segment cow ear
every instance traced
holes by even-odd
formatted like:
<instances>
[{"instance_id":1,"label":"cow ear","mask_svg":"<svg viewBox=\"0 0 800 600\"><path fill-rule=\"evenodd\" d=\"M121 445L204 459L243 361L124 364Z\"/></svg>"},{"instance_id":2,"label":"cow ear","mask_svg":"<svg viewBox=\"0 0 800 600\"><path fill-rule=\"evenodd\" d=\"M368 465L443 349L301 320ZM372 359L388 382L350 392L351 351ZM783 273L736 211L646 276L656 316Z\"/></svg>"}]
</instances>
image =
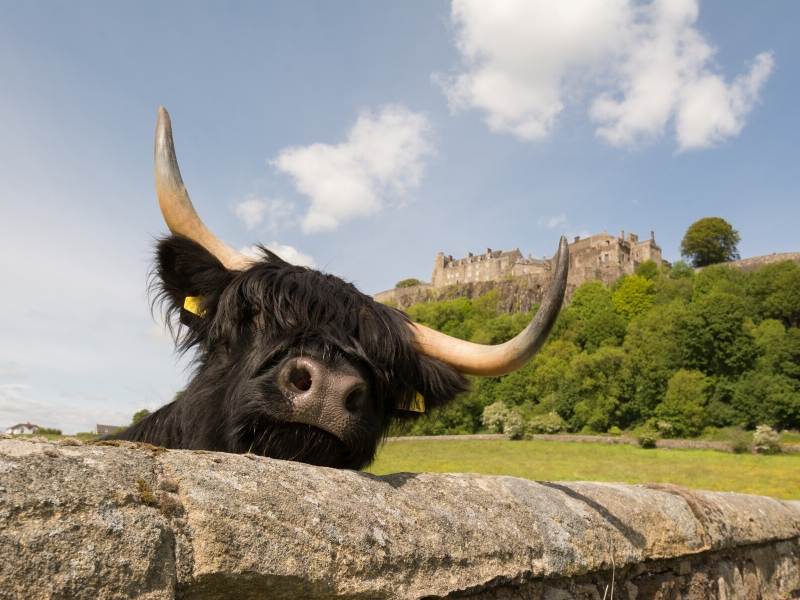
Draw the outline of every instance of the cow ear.
<instances>
[{"instance_id":1,"label":"cow ear","mask_svg":"<svg viewBox=\"0 0 800 600\"><path fill-rule=\"evenodd\" d=\"M454 399L457 395L466 391L469 387L469 383L461 373L452 367L442 362L420 354L418 360L418 378L415 387L416 398L412 399L409 403L410 410L400 410L395 412L396 416L403 418L425 415L432 409L442 406Z\"/></svg>"},{"instance_id":2,"label":"cow ear","mask_svg":"<svg viewBox=\"0 0 800 600\"><path fill-rule=\"evenodd\" d=\"M154 287L157 289L156 301L164 301L167 312L180 315L182 323L191 327L209 311L215 309L221 293L234 277L234 273L225 268L220 261L200 245L182 236L173 235L162 239L157 243Z\"/></svg>"}]
</instances>

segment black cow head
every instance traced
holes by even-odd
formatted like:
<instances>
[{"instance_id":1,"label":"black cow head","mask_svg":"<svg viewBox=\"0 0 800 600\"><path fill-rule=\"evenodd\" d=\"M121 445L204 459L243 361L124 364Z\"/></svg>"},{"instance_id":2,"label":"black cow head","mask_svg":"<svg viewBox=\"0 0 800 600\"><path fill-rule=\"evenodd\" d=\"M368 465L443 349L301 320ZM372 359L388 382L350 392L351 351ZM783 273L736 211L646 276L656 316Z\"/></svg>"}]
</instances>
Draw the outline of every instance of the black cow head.
<instances>
[{"instance_id":1,"label":"black cow head","mask_svg":"<svg viewBox=\"0 0 800 600\"><path fill-rule=\"evenodd\" d=\"M117 436L175 448L192 448L257 454L327 466L361 468L370 462L392 419L417 415L448 402L468 387L463 374L498 375L519 368L540 348L557 314L565 289L568 259L566 241L562 238L555 264L553 285L531 324L514 339L494 347L464 342L411 322L403 312L381 304L335 276L289 264L263 247L259 259L243 256L216 238L198 218L182 182L175 156L169 117L163 108L159 110L155 150L156 187L162 212L172 234L158 242L153 284L157 296L169 317L178 316L181 324L175 331L179 349L196 351L195 375L179 398Z\"/></svg>"}]
</instances>

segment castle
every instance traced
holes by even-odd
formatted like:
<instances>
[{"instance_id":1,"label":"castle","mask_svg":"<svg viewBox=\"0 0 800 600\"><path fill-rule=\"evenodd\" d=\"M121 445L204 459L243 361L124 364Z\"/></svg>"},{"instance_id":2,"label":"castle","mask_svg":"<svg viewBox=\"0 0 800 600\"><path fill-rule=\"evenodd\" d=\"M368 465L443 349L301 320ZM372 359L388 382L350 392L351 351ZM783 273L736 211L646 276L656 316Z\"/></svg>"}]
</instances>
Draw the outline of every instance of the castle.
<instances>
[{"instance_id":1,"label":"castle","mask_svg":"<svg viewBox=\"0 0 800 600\"><path fill-rule=\"evenodd\" d=\"M659 266L662 262L661 248L657 245L652 230L649 239L640 241L636 234L630 232L626 238L624 230L618 237L603 233L583 238L577 237L569 244L570 256L569 285L576 287L589 280L599 280L608 285L623 275L633 273L639 264L652 259ZM435 259L431 285L435 290L451 285L488 281L499 281L509 278L526 276L548 280L554 266L553 259L538 259L523 256L518 248L510 251L488 250L484 253L475 255L470 252L467 257L456 259L439 252Z\"/></svg>"},{"instance_id":2,"label":"castle","mask_svg":"<svg viewBox=\"0 0 800 600\"><path fill-rule=\"evenodd\" d=\"M436 257L430 284L423 283L409 288L398 288L378 293L374 296L377 301L393 303L403 308L417 302L445 296L458 285L468 297L485 291L486 286L494 282L524 281L524 287L530 291L530 297L524 306L541 299L541 295L548 285L554 268L554 258L537 259L530 256L525 257L519 249L507 251L487 249L485 253L477 254L469 253L466 257L458 258L439 252ZM655 240L655 234L651 230L649 239L639 241L638 235L622 231L618 237L605 232L584 238L577 236L569 243L570 265L567 286L567 298L578 287L586 281L599 280L608 286L623 275L633 273L641 263L651 260L660 266L663 262L661 250Z\"/></svg>"}]
</instances>

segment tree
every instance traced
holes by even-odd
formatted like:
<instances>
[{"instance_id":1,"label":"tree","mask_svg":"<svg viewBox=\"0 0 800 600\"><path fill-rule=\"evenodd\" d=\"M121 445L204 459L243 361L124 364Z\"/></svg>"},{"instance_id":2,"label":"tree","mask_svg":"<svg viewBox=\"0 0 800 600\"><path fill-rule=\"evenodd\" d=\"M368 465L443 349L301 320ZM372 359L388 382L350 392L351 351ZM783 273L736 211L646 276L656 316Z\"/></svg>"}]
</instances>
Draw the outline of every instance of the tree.
<instances>
[{"instance_id":1,"label":"tree","mask_svg":"<svg viewBox=\"0 0 800 600\"><path fill-rule=\"evenodd\" d=\"M650 280L656 279L660 272L659 266L652 260L647 260L639 265L635 270L635 274Z\"/></svg>"},{"instance_id":2,"label":"tree","mask_svg":"<svg viewBox=\"0 0 800 600\"><path fill-rule=\"evenodd\" d=\"M421 280L414 278L409 278L398 281L395 286L397 288L406 288L416 286L422 284Z\"/></svg>"},{"instance_id":3,"label":"tree","mask_svg":"<svg viewBox=\"0 0 800 600\"><path fill-rule=\"evenodd\" d=\"M623 278L612 296L612 300L615 310L629 320L648 311L653 304L655 292L655 284L651 280L639 275L631 275Z\"/></svg>"},{"instance_id":4,"label":"tree","mask_svg":"<svg viewBox=\"0 0 800 600\"><path fill-rule=\"evenodd\" d=\"M682 357L682 366L699 370L708 375L735 377L751 368L759 352L752 334L745 326L748 303L743 299L732 294L715 291L695 300L677 325L681 337L680 346Z\"/></svg>"},{"instance_id":5,"label":"tree","mask_svg":"<svg viewBox=\"0 0 800 600\"><path fill-rule=\"evenodd\" d=\"M611 292L599 281L590 281L581 285L574 293L571 304L562 311L554 331L555 337L575 342L582 349L592 352L604 345L620 345L624 337L626 325L625 319L615 310Z\"/></svg>"},{"instance_id":6,"label":"tree","mask_svg":"<svg viewBox=\"0 0 800 600\"><path fill-rule=\"evenodd\" d=\"M133 414L132 420L132 424L135 424L151 414L148 409L142 409Z\"/></svg>"},{"instance_id":7,"label":"tree","mask_svg":"<svg viewBox=\"0 0 800 600\"><path fill-rule=\"evenodd\" d=\"M795 428L800 426L800 384L786 376L773 374L760 371L751 371L743 376L736 385L733 400L733 407L736 412L736 417L739 422L749 428L763 423L779 428Z\"/></svg>"},{"instance_id":8,"label":"tree","mask_svg":"<svg viewBox=\"0 0 800 600\"><path fill-rule=\"evenodd\" d=\"M657 408L656 413L657 417L666 421L670 424L672 433L680 437L697 436L706 425L707 417L706 406L708 402L710 382L709 378L699 371L680 369L670 378L664 401Z\"/></svg>"},{"instance_id":9,"label":"tree","mask_svg":"<svg viewBox=\"0 0 800 600\"><path fill-rule=\"evenodd\" d=\"M681 243L681 254L690 259L694 267L701 267L717 263L739 259L737 247L740 237L737 231L726 221L719 217L707 217L697 221L689 227Z\"/></svg>"}]
</instances>

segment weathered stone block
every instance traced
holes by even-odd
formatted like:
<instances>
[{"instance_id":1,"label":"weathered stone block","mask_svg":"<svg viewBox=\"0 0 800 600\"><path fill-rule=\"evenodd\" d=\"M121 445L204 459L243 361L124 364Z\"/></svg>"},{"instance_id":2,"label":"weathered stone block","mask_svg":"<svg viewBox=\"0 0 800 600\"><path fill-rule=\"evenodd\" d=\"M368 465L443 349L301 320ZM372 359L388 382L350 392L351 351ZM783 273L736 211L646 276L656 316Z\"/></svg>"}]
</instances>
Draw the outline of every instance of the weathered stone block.
<instances>
[{"instance_id":1,"label":"weathered stone block","mask_svg":"<svg viewBox=\"0 0 800 600\"><path fill-rule=\"evenodd\" d=\"M756 496L692 491L670 486L638 486L581 482L557 483L467 474L398 474L380 477L258 457L193 451L171 451L133 444L68 446L0 439L0 598L410 598L451 596L485 598L602 598L613 582L615 598L790 598L800 593L800 504Z\"/></svg>"}]
</instances>

